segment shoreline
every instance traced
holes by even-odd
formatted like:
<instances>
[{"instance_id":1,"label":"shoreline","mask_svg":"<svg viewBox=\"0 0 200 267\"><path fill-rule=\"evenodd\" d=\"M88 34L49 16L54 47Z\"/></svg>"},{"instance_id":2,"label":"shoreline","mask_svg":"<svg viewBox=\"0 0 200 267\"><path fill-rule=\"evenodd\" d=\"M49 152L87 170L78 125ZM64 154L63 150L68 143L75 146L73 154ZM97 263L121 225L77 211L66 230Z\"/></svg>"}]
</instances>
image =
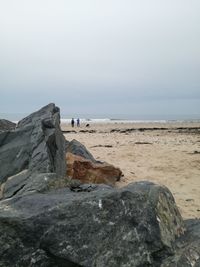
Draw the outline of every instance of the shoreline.
<instances>
[{"instance_id":1,"label":"shoreline","mask_svg":"<svg viewBox=\"0 0 200 267\"><path fill-rule=\"evenodd\" d=\"M200 121L199 123L195 122L175 122L169 123L171 122L166 123L160 122L150 122L142 123L144 122L130 123L121 122L109 123L111 122L100 123L94 122L96 123L90 123L88 128L87 126L86 128L87 123L81 123L80 127L75 126L73 127L72 128L70 123L61 123L61 128L63 133L71 133L69 132L78 133L84 133L93 131L93 133L96 132L96 133L101 132L101 133L106 132L104 133L111 132L122 132L120 133L139 131L157 131L161 130L166 131L170 130L174 131L185 132L193 132L200 133Z\"/></svg>"}]
</instances>

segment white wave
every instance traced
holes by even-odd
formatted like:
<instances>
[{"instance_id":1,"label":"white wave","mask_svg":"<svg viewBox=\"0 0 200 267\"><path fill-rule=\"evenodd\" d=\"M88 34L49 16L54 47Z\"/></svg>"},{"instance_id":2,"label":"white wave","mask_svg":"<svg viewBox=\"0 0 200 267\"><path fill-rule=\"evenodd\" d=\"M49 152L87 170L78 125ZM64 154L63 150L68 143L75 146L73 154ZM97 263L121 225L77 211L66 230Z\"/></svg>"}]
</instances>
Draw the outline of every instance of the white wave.
<instances>
[{"instance_id":1,"label":"white wave","mask_svg":"<svg viewBox=\"0 0 200 267\"><path fill-rule=\"evenodd\" d=\"M165 120L132 120L116 119L102 118L98 119L94 118L87 119L89 118L81 118L80 121L80 123L86 123L93 124L98 123L102 124L107 123L115 124L120 123L120 124L122 123L126 124L124 123L166 123L169 121ZM71 119L62 119L61 117L61 123L64 124L69 124L71 123ZM75 121L76 123L76 120Z\"/></svg>"}]
</instances>

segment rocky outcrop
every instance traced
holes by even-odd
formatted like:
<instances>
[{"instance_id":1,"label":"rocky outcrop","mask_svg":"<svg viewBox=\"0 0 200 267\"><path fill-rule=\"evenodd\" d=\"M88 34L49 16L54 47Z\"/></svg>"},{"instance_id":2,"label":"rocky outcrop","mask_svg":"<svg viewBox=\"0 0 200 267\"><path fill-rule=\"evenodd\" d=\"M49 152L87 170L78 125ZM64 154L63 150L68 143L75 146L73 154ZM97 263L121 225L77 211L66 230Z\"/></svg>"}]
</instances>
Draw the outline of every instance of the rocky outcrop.
<instances>
[{"instance_id":1,"label":"rocky outcrop","mask_svg":"<svg viewBox=\"0 0 200 267\"><path fill-rule=\"evenodd\" d=\"M73 154L68 152L66 155L67 169L67 176L73 179L77 179L81 181L83 183L89 183L102 184L115 185L116 181L119 181L122 175L122 171L118 168L117 168L110 164L106 163L94 163L91 161L79 156Z\"/></svg>"},{"instance_id":2,"label":"rocky outcrop","mask_svg":"<svg viewBox=\"0 0 200 267\"><path fill-rule=\"evenodd\" d=\"M138 182L119 189L107 185L83 184L79 180L73 179L67 184L65 179L66 171L66 146L68 151L75 159L79 158L79 166L75 165L76 159L72 165L73 175L77 175L80 180L82 173L94 172L97 164L103 166L103 163L96 161L83 145L76 141L66 143L61 131L59 123L60 117L58 108L54 104L50 104L20 121L15 130L0 132L0 186L1 190L0 211L0 267L19 267L81 267L111 267L115 266L124 267L144 267L148 266L157 267L186 267L190 266L199 267L200 263L200 220L192 220L184 222L176 206L173 196L167 188L148 182ZM100 173L92 173L93 180L100 177ZM105 168L109 178L110 176L109 169ZM106 182L107 177L101 180Z\"/></svg>"},{"instance_id":3,"label":"rocky outcrop","mask_svg":"<svg viewBox=\"0 0 200 267\"><path fill-rule=\"evenodd\" d=\"M14 130L16 126L16 124L10 121L4 119L0 119L0 132L3 131L5 131Z\"/></svg>"},{"instance_id":4,"label":"rocky outcrop","mask_svg":"<svg viewBox=\"0 0 200 267\"><path fill-rule=\"evenodd\" d=\"M93 186L89 192L84 191L76 193L67 188L45 193L35 193L9 199L0 202L0 266L69 266L106 267L121 266L126 267L133 266L159 266L173 256L176 248L176 240L183 237L185 229L183 221L172 196L168 189L148 182L139 182L120 189L114 189L110 187L101 185Z\"/></svg>"},{"instance_id":5,"label":"rocky outcrop","mask_svg":"<svg viewBox=\"0 0 200 267\"><path fill-rule=\"evenodd\" d=\"M66 152L67 172L67 176L73 179L77 179L84 183L89 183L102 184L100 183L111 185L115 185L116 181L119 181L122 175L122 171L118 168L112 165L105 162L96 161L90 152L86 148L85 146L80 143L76 140L72 140L71 142L66 142Z\"/></svg>"},{"instance_id":6,"label":"rocky outcrop","mask_svg":"<svg viewBox=\"0 0 200 267\"><path fill-rule=\"evenodd\" d=\"M60 117L59 108L52 104L50 104L20 121L14 131L8 131L0 133L0 163L1 161L0 175L1 195L4 195L1 189L8 188L13 188L8 195L12 196L11 192L16 187L17 192L24 188L29 188L28 183L33 184L33 177L38 177L38 175L34 176L35 174L48 173L54 173L60 177L64 177L66 174L65 149L65 140L60 129ZM16 186L10 186L11 184Z\"/></svg>"}]
</instances>

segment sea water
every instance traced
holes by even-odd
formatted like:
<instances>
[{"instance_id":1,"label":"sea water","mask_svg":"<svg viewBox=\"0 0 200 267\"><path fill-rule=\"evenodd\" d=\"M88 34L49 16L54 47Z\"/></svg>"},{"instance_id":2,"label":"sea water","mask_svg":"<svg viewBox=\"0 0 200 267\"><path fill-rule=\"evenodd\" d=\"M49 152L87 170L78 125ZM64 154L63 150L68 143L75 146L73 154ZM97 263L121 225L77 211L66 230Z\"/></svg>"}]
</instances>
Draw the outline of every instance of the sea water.
<instances>
[{"instance_id":1,"label":"sea water","mask_svg":"<svg viewBox=\"0 0 200 267\"><path fill-rule=\"evenodd\" d=\"M100 115L89 114L85 115L77 114L77 118L75 115L71 114L70 115L64 114L61 113L61 123L65 123L67 124L71 122L71 120L72 116L75 120L79 117L81 123L87 123L92 124L101 123L181 123L183 122L200 123L200 114L188 115L159 115L161 114L153 115L143 115L121 114L113 115L108 114ZM22 113L0 113L0 119L6 119L11 121L16 122L29 115L30 114Z\"/></svg>"},{"instance_id":2,"label":"sea water","mask_svg":"<svg viewBox=\"0 0 200 267\"><path fill-rule=\"evenodd\" d=\"M80 116L79 118L82 123L90 123L88 124L103 123L144 123L177 123L188 122L200 123L200 114L188 115L159 115L161 114L153 115L142 115L124 114L120 114L114 115L106 114L100 116L88 115ZM61 122L64 123L70 123L72 116L75 120L79 117L75 117L75 115L69 116L62 114L61 115Z\"/></svg>"}]
</instances>

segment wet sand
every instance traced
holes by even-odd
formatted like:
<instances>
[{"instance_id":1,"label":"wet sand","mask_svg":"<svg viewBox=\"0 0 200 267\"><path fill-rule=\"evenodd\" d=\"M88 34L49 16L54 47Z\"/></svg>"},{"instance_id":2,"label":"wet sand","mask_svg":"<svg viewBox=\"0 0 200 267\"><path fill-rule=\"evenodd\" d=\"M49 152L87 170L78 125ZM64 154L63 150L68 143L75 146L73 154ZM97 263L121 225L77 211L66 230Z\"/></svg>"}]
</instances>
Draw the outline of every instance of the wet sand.
<instances>
[{"instance_id":1,"label":"wet sand","mask_svg":"<svg viewBox=\"0 0 200 267\"><path fill-rule=\"evenodd\" d=\"M131 182L145 180L152 181L167 186L173 194L181 213L184 218L200 218L200 123L173 123L169 124L155 123L142 123L138 124L128 123L110 123L106 124L91 124L87 129L84 124L79 128L75 127L72 129L70 124L62 124L62 129L67 140L76 139L86 146L96 159L110 163L121 168L124 175L116 186L121 187Z\"/></svg>"}]
</instances>

